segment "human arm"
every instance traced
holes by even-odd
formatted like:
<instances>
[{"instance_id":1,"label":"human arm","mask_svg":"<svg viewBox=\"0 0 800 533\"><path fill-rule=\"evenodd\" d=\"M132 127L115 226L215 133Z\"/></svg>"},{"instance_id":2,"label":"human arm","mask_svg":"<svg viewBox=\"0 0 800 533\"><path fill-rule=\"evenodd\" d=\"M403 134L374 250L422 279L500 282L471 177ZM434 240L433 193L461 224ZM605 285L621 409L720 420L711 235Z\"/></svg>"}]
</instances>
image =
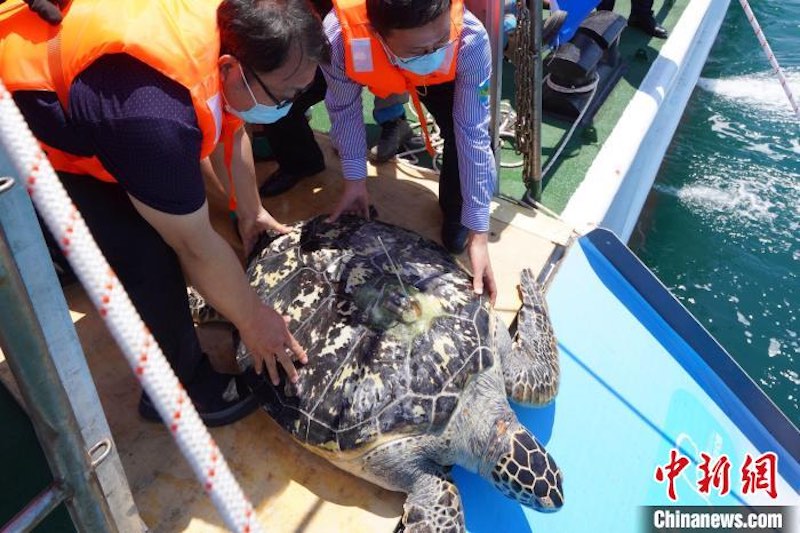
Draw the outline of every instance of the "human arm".
<instances>
[{"instance_id":1,"label":"human arm","mask_svg":"<svg viewBox=\"0 0 800 533\"><path fill-rule=\"evenodd\" d=\"M489 213L491 200L496 184L496 170L489 132L488 84L491 76L491 51L485 30L471 13L465 13L465 26L463 31L456 76L453 113L455 135L458 152L458 162L463 202L461 223L470 230L468 249L473 275L473 288L477 294L487 292L492 304L496 301L497 290L488 250Z\"/></svg>"},{"instance_id":2,"label":"human arm","mask_svg":"<svg viewBox=\"0 0 800 533\"><path fill-rule=\"evenodd\" d=\"M324 24L325 32L331 44L331 64L321 66L328 85L325 102L331 121L330 136L339 154L345 183L343 192L329 219L334 222L342 213L352 212L369 219L369 198L366 185L367 171L367 152L366 133L363 118L362 87L348 78L345 71L344 45L338 20L334 10L325 17Z\"/></svg>"},{"instance_id":3,"label":"human arm","mask_svg":"<svg viewBox=\"0 0 800 533\"><path fill-rule=\"evenodd\" d=\"M278 222L262 205L257 186L251 140L244 127L240 127L233 134L233 141L231 167L237 200L236 204L237 226L244 248L245 256L249 255L259 236L264 231L273 230L282 233L288 232L290 228ZM230 195L230 180L224 161L224 144L219 143L210 156L209 161L216 176L220 177L223 185Z\"/></svg>"},{"instance_id":4,"label":"human arm","mask_svg":"<svg viewBox=\"0 0 800 533\"><path fill-rule=\"evenodd\" d=\"M278 384L278 375L276 362L280 363L291 381L297 381L297 372L292 361L292 356L302 363L307 363L306 353L289 331L285 319L270 307L264 304L250 286L235 253L219 234L210 225L207 202L194 212L181 215L170 214L157 210L130 196L134 207L175 251L185 272L208 302L236 326L243 342L253 354L255 370L260 373L265 365L273 383Z\"/></svg>"},{"instance_id":5,"label":"human arm","mask_svg":"<svg viewBox=\"0 0 800 533\"><path fill-rule=\"evenodd\" d=\"M141 215L175 251L185 271L207 300L235 324L240 331L243 342L253 352L255 367L259 371L266 366L273 380L277 380L276 359L282 364L291 379L297 375L284 347L293 350L299 360L304 361L306 356L290 336L283 320L276 312L263 304L249 286L241 266L232 249L211 227L200 168L200 151L202 136L188 91L143 63L125 55L109 55L99 59L74 81L70 94L71 120L86 146L91 146L103 165L117 180Z\"/></svg>"}]
</instances>

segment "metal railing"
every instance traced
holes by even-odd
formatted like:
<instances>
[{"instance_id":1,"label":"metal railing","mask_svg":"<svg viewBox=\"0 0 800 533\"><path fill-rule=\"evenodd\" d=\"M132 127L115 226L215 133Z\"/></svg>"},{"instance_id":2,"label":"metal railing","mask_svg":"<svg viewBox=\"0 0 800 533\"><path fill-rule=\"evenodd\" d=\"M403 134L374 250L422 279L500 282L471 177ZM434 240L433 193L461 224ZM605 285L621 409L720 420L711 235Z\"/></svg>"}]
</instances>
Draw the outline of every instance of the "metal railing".
<instances>
[{"instance_id":1,"label":"metal railing","mask_svg":"<svg viewBox=\"0 0 800 533\"><path fill-rule=\"evenodd\" d=\"M73 522L80 531L140 531L144 529L135 511L135 507L96 394L84 362L85 376L76 376L83 399L71 399L62 380L54 353L58 353L62 370L71 366L70 373L75 374L73 356L84 358L29 199L24 189L13 178L0 178L0 345L20 390L25 406L54 477L55 481L2 528L3 533L30 530L62 502L66 505ZM104 426L103 437L91 443L98 456L92 457L76 414L74 402L81 404L82 416L87 423L87 434L95 435L97 426ZM128 501L125 512L112 513L106 492L119 501ZM105 491L96 469L107 460L110 468L104 471ZM86 390L88 380L91 390Z\"/></svg>"}]
</instances>

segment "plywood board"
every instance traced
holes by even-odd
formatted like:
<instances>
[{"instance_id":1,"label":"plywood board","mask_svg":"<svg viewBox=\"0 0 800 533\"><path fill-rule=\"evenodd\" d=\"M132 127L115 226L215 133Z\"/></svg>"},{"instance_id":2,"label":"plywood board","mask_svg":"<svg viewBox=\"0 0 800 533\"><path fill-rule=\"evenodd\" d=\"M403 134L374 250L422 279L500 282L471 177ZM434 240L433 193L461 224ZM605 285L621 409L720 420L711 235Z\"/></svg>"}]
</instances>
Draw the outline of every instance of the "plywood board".
<instances>
[{"instance_id":1,"label":"plywood board","mask_svg":"<svg viewBox=\"0 0 800 533\"><path fill-rule=\"evenodd\" d=\"M278 532L392 532L400 516L405 495L389 492L341 471L299 446L261 410L235 424L211 431L239 482L255 507L264 530ZM79 286L71 286L66 292L68 302L139 510L144 521L154 531L224 532L222 521L164 427L141 420L136 411L140 391L136 381L96 312ZM491 224L490 251L499 288L497 309L508 324L520 306L516 287L523 266L539 271L546 265L556 246L569 240L571 233L562 223L507 202L494 202ZM381 220L410 228L433 240L438 239L441 217L438 205L436 176L392 163L370 168L369 193ZM331 211L343 186L338 161L325 136L319 136L329 167L324 173L302 180L292 191L264 202L269 212L282 222L290 223ZM240 251L234 228L225 211L225 195L220 184L206 184L214 227ZM228 329L203 329L201 340L221 368L232 347ZM262 182L274 168L273 163L258 163L258 174ZM9 382L10 377L0 361L0 377ZM466 253L459 260L468 267Z\"/></svg>"}]
</instances>

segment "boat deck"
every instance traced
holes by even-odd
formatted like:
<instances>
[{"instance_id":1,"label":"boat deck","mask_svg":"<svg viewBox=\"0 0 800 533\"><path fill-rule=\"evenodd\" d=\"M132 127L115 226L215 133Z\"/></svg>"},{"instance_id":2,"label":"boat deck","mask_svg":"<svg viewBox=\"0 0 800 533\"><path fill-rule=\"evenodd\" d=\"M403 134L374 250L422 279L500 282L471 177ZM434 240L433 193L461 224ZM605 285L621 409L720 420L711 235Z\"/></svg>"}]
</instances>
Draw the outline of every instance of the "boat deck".
<instances>
[{"instance_id":1,"label":"boat deck","mask_svg":"<svg viewBox=\"0 0 800 533\"><path fill-rule=\"evenodd\" d=\"M256 508L259 520L266 531L318 531L391 532L400 517L404 495L383 490L341 471L298 446L261 411L232 426L211 431L243 489ZM81 288L73 285L66 290L67 299L142 519L154 531L224 532L222 522L164 427L144 422L136 415L139 387ZM528 266L543 275L574 236L571 228L548 215L522 208L512 201L524 192L518 168L500 172L500 198L492 206L490 249L499 291L496 309L509 324L519 305L516 286L520 269ZM655 58L662 42L629 28L622 33L621 52L628 69L590 125L577 130L551 176L544 181L543 205L557 212L561 212ZM369 190L381 220L406 227L436 240L440 223L435 174L391 163L370 169ZM305 180L291 192L264 203L277 219L289 223L331 210L342 186L338 162L324 133L317 136L326 154L328 170ZM34 454L21 439L21 447L7 449L0 459L6 481L0 481L0 524L49 482L48 472L41 473L39 489L32 480L37 478L15 455ZM208 184L209 200L216 209L215 228L231 240L235 232L224 212L225 202L221 187ZM546 118L543 127L543 164L570 125ZM689 0L669 2L656 1L657 18L671 30ZM201 332L204 344L220 359L226 352L226 333L209 329ZM328 131L327 118L319 105L311 123L320 132ZM13 380L0 352L0 379L14 392ZM12 479L23 476L32 486L30 494L20 491ZM40 526L41 531L69 530L64 512L58 526ZM263 179L273 169L272 163L258 163L258 176ZM504 98L511 98L510 67L506 66ZM627 16L630 0L618 0L616 11ZM30 434L30 427L20 423L12 429L16 435ZM519 159L507 146L503 160ZM8 410L1 405L0 417L6 422Z\"/></svg>"},{"instance_id":2,"label":"boat deck","mask_svg":"<svg viewBox=\"0 0 800 533\"><path fill-rule=\"evenodd\" d=\"M388 492L339 470L300 447L261 411L232 426L211 430L234 473L257 510L260 522L267 531L343 531L362 532L392 531L400 517L404 495ZM142 519L155 531L224 531L224 525L164 427L143 421L135 414L140 389L100 318L80 287L74 284L66 289L67 300ZM541 272L574 236L569 228L554 218L499 199L493 206L490 249L499 287L497 310L509 324L520 304L516 288L520 270L525 266ZM369 189L380 220L410 228L429 238L437 239L440 223L436 176L389 163L370 170ZM338 197L342 181L337 165L331 165L325 173L304 180L293 191L265 202L268 210L282 222L290 223L328 211ZM215 229L232 240L234 230L225 211L225 196L219 184L207 184ZM201 330L201 340L217 362L230 355L229 334L209 327ZM335 157L325 134L318 138L330 161ZM13 379L0 358L0 374L7 385ZM259 163L259 176L268 176L273 163Z\"/></svg>"}]
</instances>

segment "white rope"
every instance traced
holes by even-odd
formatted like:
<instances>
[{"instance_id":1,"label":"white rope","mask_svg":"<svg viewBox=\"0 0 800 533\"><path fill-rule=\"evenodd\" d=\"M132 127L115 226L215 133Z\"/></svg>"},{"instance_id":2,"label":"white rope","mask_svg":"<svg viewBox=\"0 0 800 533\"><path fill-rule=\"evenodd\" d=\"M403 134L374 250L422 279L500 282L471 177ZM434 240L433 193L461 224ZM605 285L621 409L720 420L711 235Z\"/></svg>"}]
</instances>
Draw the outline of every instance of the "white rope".
<instances>
[{"instance_id":1,"label":"white rope","mask_svg":"<svg viewBox=\"0 0 800 533\"><path fill-rule=\"evenodd\" d=\"M780 66L747 0L739 0L762 48L769 62L778 78L781 85L796 116L800 119L800 111L785 77L783 71Z\"/></svg>"},{"instance_id":2,"label":"white rope","mask_svg":"<svg viewBox=\"0 0 800 533\"><path fill-rule=\"evenodd\" d=\"M419 164L420 158L416 155L427 151L423 138L421 136L421 123L413 106L406 106L411 115L418 120L416 122L408 121L412 130L420 129L420 133L406 142L407 149L395 155L396 159L405 165L420 171L427 172L433 171L438 174L440 171L440 165L439 161L443 153L444 140L441 136L441 131L439 126L430 114L426 112L426 117L430 130L430 139L432 147L436 153L431 162L432 168L423 167Z\"/></svg>"},{"instance_id":3,"label":"white rope","mask_svg":"<svg viewBox=\"0 0 800 533\"><path fill-rule=\"evenodd\" d=\"M6 88L0 80L0 145L26 187L38 211L57 240L69 262L140 382L168 427L182 452L230 530L243 533L262 532L252 507L234 478L223 457L155 340L139 316L123 287L98 248L76 207L69 198L52 167L33 136Z\"/></svg>"}]
</instances>

